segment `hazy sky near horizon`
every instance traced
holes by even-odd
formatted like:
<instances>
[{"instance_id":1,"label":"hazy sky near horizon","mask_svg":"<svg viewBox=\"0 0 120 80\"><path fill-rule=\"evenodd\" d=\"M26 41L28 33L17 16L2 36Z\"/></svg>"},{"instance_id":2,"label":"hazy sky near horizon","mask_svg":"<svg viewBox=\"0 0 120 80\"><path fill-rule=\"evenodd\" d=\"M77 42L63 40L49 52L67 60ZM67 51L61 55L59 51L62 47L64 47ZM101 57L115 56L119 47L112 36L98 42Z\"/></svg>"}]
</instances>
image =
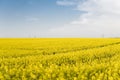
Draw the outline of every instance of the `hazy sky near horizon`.
<instances>
[{"instance_id":1,"label":"hazy sky near horizon","mask_svg":"<svg viewBox=\"0 0 120 80\"><path fill-rule=\"evenodd\" d=\"M120 0L0 0L0 37L47 37L102 37L103 35L106 37L120 37Z\"/></svg>"}]
</instances>

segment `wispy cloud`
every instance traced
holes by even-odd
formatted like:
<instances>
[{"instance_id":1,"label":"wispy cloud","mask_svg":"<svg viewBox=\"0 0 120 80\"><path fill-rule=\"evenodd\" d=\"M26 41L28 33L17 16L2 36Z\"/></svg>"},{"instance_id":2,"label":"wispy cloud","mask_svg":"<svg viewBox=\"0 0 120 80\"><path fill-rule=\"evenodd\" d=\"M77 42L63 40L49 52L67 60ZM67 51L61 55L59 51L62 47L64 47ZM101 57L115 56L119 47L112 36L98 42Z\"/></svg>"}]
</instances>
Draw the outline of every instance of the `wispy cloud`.
<instances>
[{"instance_id":1,"label":"wispy cloud","mask_svg":"<svg viewBox=\"0 0 120 80\"><path fill-rule=\"evenodd\" d=\"M65 6L69 6L77 4L74 2L76 1L69 0L59 0L56 2L58 5Z\"/></svg>"},{"instance_id":2,"label":"wispy cloud","mask_svg":"<svg viewBox=\"0 0 120 80\"><path fill-rule=\"evenodd\" d=\"M76 35L80 34L82 36L91 37L100 36L102 34L107 34L105 35L113 34L120 34L120 21L119 23L120 19L120 0L83 0L85 1L77 0L69 0L71 1L67 0L68 1L64 0L62 0L64 1L60 3L64 5L70 5L68 4L72 5L74 3L76 7L75 6L76 10L83 11L85 11L85 13L80 14L79 18L75 20L70 22L69 24L65 24L65 25L59 28L53 29L52 28L51 33L55 34L59 34L64 33L63 35L64 37L64 34L76 34ZM77 3L75 2L78 1ZM118 36L120 35L115 35ZM109 35L111 36L113 35Z\"/></svg>"},{"instance_id":3,"label":"wispy cloud","mask_svg":"<svg viewBox=\"0 0 120 80\"><path fill-rule=\"evenodd\" d=\"M35 17L30 17L28 16L24 19L29 22L34 22L39 21L39 18Z\"/></svg>"}]
</instances>

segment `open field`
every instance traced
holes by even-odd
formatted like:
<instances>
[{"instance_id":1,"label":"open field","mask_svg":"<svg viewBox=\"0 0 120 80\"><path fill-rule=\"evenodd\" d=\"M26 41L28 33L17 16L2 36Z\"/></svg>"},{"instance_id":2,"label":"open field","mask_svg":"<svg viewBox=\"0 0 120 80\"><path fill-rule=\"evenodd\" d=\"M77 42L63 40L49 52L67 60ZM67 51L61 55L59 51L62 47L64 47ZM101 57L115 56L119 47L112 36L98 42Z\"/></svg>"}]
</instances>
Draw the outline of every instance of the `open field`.
<instances>
[{"instance_id":1,"label":"open field","mask_svg":"<svg viewBox=\"0 0 120 80\"><path fill-rule=\"evenodd\" d=\"M26 38L16 39L7 39L3 38L5 39L0 39L0 80L120 80L120 39L109 39L111 38L106 39L98 38L100 39L94 38L96 39L85 38L87 39L75 38L42 38L30 39Z\"/></svg>"}]
</instances>

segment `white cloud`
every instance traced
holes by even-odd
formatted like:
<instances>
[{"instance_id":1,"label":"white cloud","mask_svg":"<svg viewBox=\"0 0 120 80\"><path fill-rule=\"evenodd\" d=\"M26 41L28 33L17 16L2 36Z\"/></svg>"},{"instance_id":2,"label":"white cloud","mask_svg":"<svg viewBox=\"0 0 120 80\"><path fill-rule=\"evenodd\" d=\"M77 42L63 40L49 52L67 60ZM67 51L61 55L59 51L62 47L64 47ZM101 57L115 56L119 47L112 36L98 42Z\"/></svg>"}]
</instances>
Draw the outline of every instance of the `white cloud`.
<instances>
[{"instance_id":1,"label":"white cloud","mask_svg":"<svg viewBox=\"0 0 120 80\"><path fill-rule=\"evenodd\" d=\"M72 34L76 35L80 35L77 37L100 37L101 34L105 34L107 36L119 36L120 32L120 0L87 0L83 1L79 0L70 0L70 1L74 2L75 5L76 3L76 9L80 11L84 11L87 13L80 14L79 18L74 21L71 21L70 24L67 24L59 28L55 28L50 30L50 33L53 34L59 34L57 35L61 34L62 36L66 36L66 34L72 35ZM65 2L64 0L63 3ZM66 0L68 1L69 1L69 0Z\"/></svg>"},{"instance_id":2,"label":"white cloud","mask_svg":"<svg viewBox=\"0 0 120 80\"><path fill-rule=\"evenodd\" d=\"M25 19L27 22L34 22L39 21L39 18L35 17L26 16Z\"/></svg>"},{"instance_id":3,"label":"white cloud","mask_svg":"<svg viewBox=\"0 0 120 80\"><path fill-rule=\"evenodd\" d=\"M71 0L58 0L56 3L59 5L64 6L68 6L75 5L77 3L75 1Z\"/></svg>"}]
</instances>

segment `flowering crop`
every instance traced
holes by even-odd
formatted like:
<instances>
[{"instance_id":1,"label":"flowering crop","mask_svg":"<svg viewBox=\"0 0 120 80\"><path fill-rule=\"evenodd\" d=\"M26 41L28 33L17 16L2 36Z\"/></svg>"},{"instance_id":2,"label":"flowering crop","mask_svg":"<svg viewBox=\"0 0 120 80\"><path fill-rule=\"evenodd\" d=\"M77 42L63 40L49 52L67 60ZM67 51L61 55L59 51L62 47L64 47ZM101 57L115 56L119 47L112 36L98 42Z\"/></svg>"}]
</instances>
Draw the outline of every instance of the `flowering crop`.
<instances>
[{"instance_id":1,"label":"flowering crop","mask_svg":"<svg viewBox=\"0 0 120 80\"><path fill-rule=\"evenodd\" d=\"M88 38L84 39L78 38L52 38L44 38L28 39L24 39L20 38L22 39L0 39L0 80L119 80L120 78L120 51L120 39L92 39Z\"/></svg>"}]
</instances>

